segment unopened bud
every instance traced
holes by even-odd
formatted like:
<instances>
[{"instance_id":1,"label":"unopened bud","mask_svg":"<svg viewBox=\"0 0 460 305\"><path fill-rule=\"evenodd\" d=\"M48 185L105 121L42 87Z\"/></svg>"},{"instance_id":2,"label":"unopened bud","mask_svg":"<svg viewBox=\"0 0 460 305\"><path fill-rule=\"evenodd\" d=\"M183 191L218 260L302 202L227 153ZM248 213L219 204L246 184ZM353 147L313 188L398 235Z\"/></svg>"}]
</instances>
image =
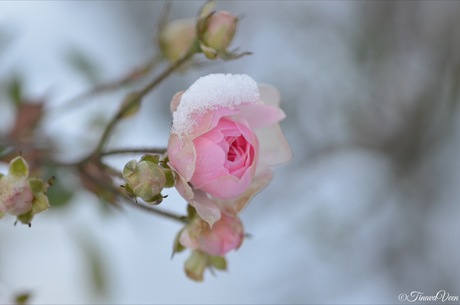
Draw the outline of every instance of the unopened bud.
<instances>
[{"instance_id":1,"label":"unopened bud","mask_svg":"<svg viewBox=\"0 0 460 305\"><path fill-rule=\"evenodd\" d=\"M0 217L7 213L7 214L16 215L18 220L25 224L30 224L31 221L34 215L49 209L49 204L46 192L51 182L46 183L38 178L28 178L29 172L27 163L22 157L18 157L10 161L8 173L7 175L0 175Z\"/></svg>"},{"instance_id":2,"label":"unopened bud","mask_svg":"<svg viewBox=\"0 0 460 305\"><path fill-rule=\"evenodd\" d=\"M180 58L185 55L187 51L191 48L196 38L195 20L191 19L179 19L181 20L176 20L169 23L162 29L159 35L159 45L162 53L165 58L172 62L176 61Z\"/></svg>"},{"instance_id":3,"label":"unopened bud","mask_svg":"<svg viewBox=\"0 0 460 305\"><path fill-rule=\"evenodd\" d=\"M207 47L214 50L218 53L224 53L230 45L235 35L238 21L238 18L226 11L219 11L210 15L207 19L203 30L202 37L202 43Z\"/></svg>"},{"instance_id":4,"label":"unopened bud","mask_svg":"<svg viewBox=\"0 0 460 305\"><path fill-rule=\"evenodd\" d=\"M166 177L163 169L156 163L146 160L142 160L139 162L132 160L126 164L123 170L123 176L126 182L126 188L135 195L147 202L152 202L162 200L161 192L166 184Z\"/></svg>"}]
</instances>

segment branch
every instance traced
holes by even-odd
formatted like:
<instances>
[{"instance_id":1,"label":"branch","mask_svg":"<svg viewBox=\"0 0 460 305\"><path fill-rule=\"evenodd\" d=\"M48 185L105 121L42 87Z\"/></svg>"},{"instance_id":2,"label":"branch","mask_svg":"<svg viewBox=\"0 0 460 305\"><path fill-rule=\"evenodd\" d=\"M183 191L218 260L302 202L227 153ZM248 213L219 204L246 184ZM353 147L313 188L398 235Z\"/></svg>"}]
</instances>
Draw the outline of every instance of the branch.
<instances>
[{"instance_id":1,"label":"branch","mask_svg":"<svg viewBox=\"0 0 460 305\"><path fill-rule=\"evenodd\" d=\"M156 78L143 89L139 91L134 93L137 97L132 99L124 105L112 119L106 127L96 148L93 155L100 155L101 151L113 129L116 125L120 119L122 119L127 112L146 95L165 79L173 72L179 68L183 64L193 57L193 55L197 53L197 48L199 48L198 41L196 41L187 53L180 59L172 64L165 70Z\"/></svg>"},{"instance_id":2,"label":"branch","mask_svg":"<svg viewBox=\"0 0 460 305\"><path fill-rule=\"evenodd\" d=\"M129 148L125 149L115 149L100 153L100 156L106 156L122 154L144 154L148 153L153 154L160 154L160 155L164 154L167 150L166 148Z\"/></svg>"},{"instance_id":3,"label":"branch","mask_svg":"<svg viewBox=\"0 0 460 305\"><path fill-rule=\"evenodd\" d=\"M142 203L137 202L137 203L131 200L128 199L123 201L129 204L129 205L137 208L150 213L177 221L181 223L187 224L187 217L185 216L181 216L177 214L159 209L153 206Z\"/></svg>"}]
</instances>

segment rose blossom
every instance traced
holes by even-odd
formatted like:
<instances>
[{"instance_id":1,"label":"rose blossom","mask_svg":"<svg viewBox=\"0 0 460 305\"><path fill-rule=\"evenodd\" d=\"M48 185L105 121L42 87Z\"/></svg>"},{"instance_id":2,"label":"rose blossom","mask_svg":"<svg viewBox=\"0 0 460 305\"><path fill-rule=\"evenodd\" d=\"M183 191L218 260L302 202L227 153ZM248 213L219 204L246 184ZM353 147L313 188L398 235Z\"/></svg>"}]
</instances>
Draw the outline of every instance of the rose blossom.
<instances>
[{"instance_id":1,"label":"rose blossom","mask_svg":"<svg viewBox=\"0 0 460 305\"><path fill-rule=\"evenodd\" d=\"M270 167L285 162L291 158L291 152L278 123L286 116L279 106L279 93L275 88L265 85L259 85L247 75L211 74L196 81L187 91L177 93L170 104L173 115L173 124L168 145L168 154L171 168L177 172L176 188L189 203L196 208L198 214L211 225L221 218L221 210L234 216L245 206L247 202L271 180L272 175Z\"/></svg>"}]
</instances>

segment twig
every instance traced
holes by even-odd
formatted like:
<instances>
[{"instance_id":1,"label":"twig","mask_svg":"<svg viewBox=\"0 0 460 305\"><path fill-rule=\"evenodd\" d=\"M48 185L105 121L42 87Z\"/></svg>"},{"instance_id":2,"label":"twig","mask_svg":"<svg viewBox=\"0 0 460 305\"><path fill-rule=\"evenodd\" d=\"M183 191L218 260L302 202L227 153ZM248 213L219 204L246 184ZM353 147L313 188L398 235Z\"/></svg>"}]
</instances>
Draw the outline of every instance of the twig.
<instances>
[{"instance_id":1,"label":"twig","mask_svg":"<svg viewBox=\"0 0 460 305\"><path fill-rule=\"evenodd\" d=\"M148 153L153 154L160 154L160 155L164 154L167 150L166 148L128 148L126 149L115 149L107 151L100 153L100 156L106 156L122 154L144 154Z\"/></svg>"}]
</instances>

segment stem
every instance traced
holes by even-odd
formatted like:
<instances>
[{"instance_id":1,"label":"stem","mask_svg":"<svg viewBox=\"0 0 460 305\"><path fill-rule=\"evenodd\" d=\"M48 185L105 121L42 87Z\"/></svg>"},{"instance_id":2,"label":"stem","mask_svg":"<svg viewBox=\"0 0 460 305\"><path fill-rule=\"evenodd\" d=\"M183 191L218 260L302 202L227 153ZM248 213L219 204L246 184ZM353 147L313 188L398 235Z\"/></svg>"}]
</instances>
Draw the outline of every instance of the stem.
<instances>
[{"instance_id":1,"label":"stem","mask_svg":"<svg viewBox=\"0 0 460 305\"><path fill-rule=\"evenodd\" d=\"M100 156L105 156L121 154L144 154L148 153L155 154L160 154L160 155L164 154L167 150L166 148L133 148L129 149L115 149L100 153Z\"/></svg>"},{"instance_id":2,"label":"stem","mask_svg":"<svg viewBox=\"0 0 460 305\"><path fill-rule=\"evenodd\" d=\"M147 94L159 84L184 63L190 59L197 51L196 42L184 56L180 59L172 64L165 70L154 80L143 89L136 93L136 98L132 99L121 108L113 119L109 123L106 127L97 146L95 150L94 155L99 155L103 147L107 141L109 136L113 129L121 118L137 103Z\"/></svg>"},{"instance_id":3,"label":"stem","mask_svg":"<svg viewBox=\"0 0 460 305\"><path fill-rule=\"evenodd\" d=\"M159 209L152 206L141 203L137 203L133 201L128 199L129 200L125 200L129 205L150 213L167 218L186 224L187 220L185 216L181 216L177 214Z\"/></svg>"}]
</instances>

